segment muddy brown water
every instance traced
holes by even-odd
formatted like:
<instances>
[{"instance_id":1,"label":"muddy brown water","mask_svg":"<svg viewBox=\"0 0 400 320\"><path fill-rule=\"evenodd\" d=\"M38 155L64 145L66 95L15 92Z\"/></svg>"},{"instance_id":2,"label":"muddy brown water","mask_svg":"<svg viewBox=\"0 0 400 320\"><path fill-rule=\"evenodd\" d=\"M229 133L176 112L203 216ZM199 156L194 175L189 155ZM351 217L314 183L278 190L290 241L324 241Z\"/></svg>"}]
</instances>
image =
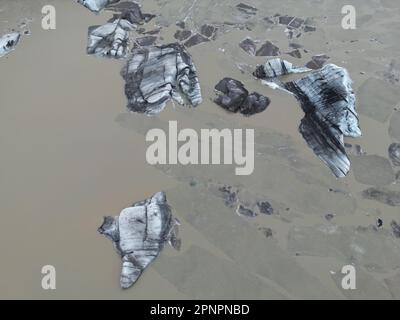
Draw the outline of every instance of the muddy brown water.
<instances>
[{"instance_id":1,"label":"muddy brown water","mask_svg":"<svg viewBox=\"0 0 400 320\"><path fill-rule=\"evenodd\" d=\"M169 104L158 117L149 118L127 113L120 70L124 62L86 56L87 27L104 23L111 15L106 12L95 15L74 1L60 0L0 0L0 33L16 29L23 19L33 19L27 24L32 35L24 35L15 51L0 59L0 210L2 217L0 228L0 298L41 299L72 298L108 299L273 298L333 298L399 298L400 239L393 237L390 226L392 220L400 221L399 209L362 198L361 192L376 183L368 172L382 171L389 189L400 191L399 185L389 178L400 168L376 168L378 162L352 155L353 169L346 179L337 180L325 165L316 158L298 133L298 126L303 114L297 102L291 96L270 89L237 68L237 62L254 66L267 58L249 56L237 46L247 35L262 41L271 40L285 52L290 51L283 27L266 28L261 19L279 13L314 19L318 31L304 34L296 41L309 51L300 60L283 54L284 58L299 65L306 63L313 54L325 53L331 57L330 61L348 69L363 105L358 105L363 138L346 142L360 145L367 154L388 158L387 147L396 140L388 134L390 121L400 100L399 96L377 102L375 109L366 102L375 100L373 90L360 90L369 78L381 80L382 90L399 89L398 83L390 84L383 74L399 54L400 7L397 0L352 1L357 11L357 30L344 30L341 26L341 8L347 1L245 1L259 9L256 17L248 20L239 15L234 7L240 1L143 1L143 11L163 15L145 26L150 31L157 23L170 24L162 30L160 43L170 43L177 28L175 22L186 17L191 28L199 28L203 23L244 22L249 27L242 30L234 28L218 36L217 40L190 48L201 82L205 102L195 110ZM123 292L119 287L120 261L110 242L95 232L105 215L117 215L122 208L164 189L175 214L181 221L182 250L178 253L168 246L132 289ZM145 134L151 127L165 128L170 120L177 120L179 128L255 128L257 157L254 175L237 178L231 166L173 166L153 167L147 164ZM243 81L248 89L268 95L273 101L267 111L249 118L226 113L212 102L214 85L226 75ZM267 199L280 213L248 219L239 216L209 190L215 182L238 186L249 201ZM351 262L355 265L359 273L357 290L349 292L341 289L340 269ZM54 264L57 272L57 290L47 292L41 288L41 267ZM41 28L41 8L47 4L55 5L57 15L57 30L46 31ZM373 225L379 216L384 222L383 230L375 231L359 229ZM265 227L272 228L273 236L267 239L259 229ZM330 223L323 217L328 213L336 215ZM329 230L339 230L339 236L329 236Z\"/></svg>"}]
</instances>

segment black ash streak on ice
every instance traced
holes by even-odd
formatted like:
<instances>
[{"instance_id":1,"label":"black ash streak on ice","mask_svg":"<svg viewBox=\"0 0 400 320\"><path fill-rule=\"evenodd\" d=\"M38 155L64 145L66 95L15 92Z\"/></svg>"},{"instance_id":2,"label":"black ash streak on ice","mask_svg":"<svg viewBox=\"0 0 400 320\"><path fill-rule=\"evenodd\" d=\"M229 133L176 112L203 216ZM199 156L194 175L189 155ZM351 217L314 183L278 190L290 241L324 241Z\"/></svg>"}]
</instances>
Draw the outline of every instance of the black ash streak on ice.
<instances>
[{"instance_id":1,"label":"black ash streak on ice","mask_svg":"<svg viewBox=\"0 0 400 320\"><path fill-rule=\"evenodd\" d=\"M117 252L120 256L122 260L122 266L120 284L124 290L134 285L146 268L157 258L168 241L176 250L180 250L181 245L181 241L178 237L178 228L179 222L173 217L164 192L160 192L146 200L135 203L130 207L125 209L116 217L105 217L102 225L97 231L112 241Z\"/></svg>"}]
</instances>

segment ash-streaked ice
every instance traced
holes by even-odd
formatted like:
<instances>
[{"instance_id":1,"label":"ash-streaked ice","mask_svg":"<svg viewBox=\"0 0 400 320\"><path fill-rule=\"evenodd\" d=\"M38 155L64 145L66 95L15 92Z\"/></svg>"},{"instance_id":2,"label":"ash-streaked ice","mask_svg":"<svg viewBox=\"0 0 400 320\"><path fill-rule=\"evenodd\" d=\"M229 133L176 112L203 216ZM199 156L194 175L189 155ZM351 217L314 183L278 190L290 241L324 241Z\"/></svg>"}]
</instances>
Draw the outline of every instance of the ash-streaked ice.
<instances>
[{"instance_id":1,"label":"ash-streaked ice","mask_svg":"<svg viewBox=\"0 0 400 320\"><path fill-rule=\"evenodd\" d=\"M120 282L122 288L126 289L134 285L144 271L158 256L168 241L176 250L180 250L180 240L177 236L177 225L180 223L173 217L164 192L160 192L146 200L134 203L131 207L125 209L116 217L105 217L102 225L97 231L112 241L116 250L122 259L122 266Z\"/></svg>"},{"instance_id":2,"label":"ash-streaked ice","mask_svg":"<svg viewBox=\"0 0 400 320\"><path fill-rule=\"evenodd\" d=\"M0 37L0 57L2 57L13 51L19 42L21 36L20 33L15 32L13 33L6 34Z\"/></svg>"},{"instance_id":3,"label":"ash-streaked ice","mask_svg":"<svg viewBox=\"0 0 400 320\"><path fill-rule=\"evenodd\" d=\"M168 101L172 98L181 105L186 105L194 107L198 106L202 101L201 89L197 75L197 71L191 56L185 48L179 44L176 43L167 45L134 49L131 57L122 71L122 75L126 82L125 87L125 92L128 99L128 108L130 111L152 115L159 113L164 109Z\"/></svg>"},{"instance_id":4,"label":"ash-streaked ice","mask_svg":"<svg viewBox=\"0 0 400 320\"><path fill-rule=\"evenodd\" d=\"M94 12L98 13L111 4L119 2L121 0L78 0L78 2L90 10Z\"/></svg>"},{"instance_id":5,"label":"ash-streaked ice","mask_svg":"<svg viewBox=\"0 0 400 320\"><path fill-rule=\"evenodd\" d=\"M285 83L280 82L276 77L296 73L300 73L312 70L305 67L295 67L290 63L281 59L273 59L267 61L264 65L258 66L254 74L258 78L267 80L268 86L282 89L293 94L300 103L305 115L301 122L299 130L309 146L314 152L332 171L336 177L345 177L350 169L350 162L344 146L344 136L356 138L362 135L356 110L356 98L352 86L352 81L346 69L333 64L329 64L320 69L313 71L301 79Z\"/></svg>"}]
</instances>

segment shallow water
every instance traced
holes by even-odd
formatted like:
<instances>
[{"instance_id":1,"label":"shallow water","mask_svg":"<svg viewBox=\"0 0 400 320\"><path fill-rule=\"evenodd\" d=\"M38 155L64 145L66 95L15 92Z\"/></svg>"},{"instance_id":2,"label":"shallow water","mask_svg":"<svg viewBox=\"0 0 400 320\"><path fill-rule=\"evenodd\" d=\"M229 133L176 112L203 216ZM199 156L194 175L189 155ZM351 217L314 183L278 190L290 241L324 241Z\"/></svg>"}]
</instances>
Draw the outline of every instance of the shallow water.
<instances>
[{"instance_id":1,"label":"shallow water","mask_svg":"<svg viewBox=\"0 0 400 320\"><path fill-rule=\"evenodd\" d=\"M3 220L0 226L0 298L95 298L102 299L283 298L399 298L399 239L394 237L390 225L391 220L400 221L399 208L364 199L361 192L372 186L388 186L391 190L400 191L395 175L400 169L387 162L389 145L399 140L399 84L385 76L391 62L399 57L400 6L397 0L352 1L357 11L357 30L343 30L341 26L341 8L347 1L320 0L310 1L245 1L259 9L255 17L246 20L234 7L240 1L178 0L143 1L143 11L162 15L145 26L150 30L163 23L160 43L172 42L177 20L185 19L190 28L195 29L206 23L241 23L243 30L229 27L213 41L190 48L202 86L204 103L194 110L170 104L159 116L150 118L128 113L120 73L124 61L102 59L86 55L87 31L89 26L104 24L111 14L106 12L96 15L72 0L0 0L0 33L17 29L22 19L33 19L27 24L32 35L24 35L15 51L0 59L0 144L2 159L0 163L0 210ZM352 169L347 178L338 180L307 146L297 130L303 113L294 98L282 92L269 89L247 72L241 73L236 64L256 65L265 61L266 57L251 57L237 45L247 36L261 41L270 40L285 52L289 51L289 42L282 27L276 25L269 31L262 19L277 13L315 19L317 31L303 34L297 41L308 51L300 60L283 54L284 58L298 65L307 63L312 55L325 53L332 58L328 61L347 68L354 82L363 137L356 139L346 139L346 143L359 144L367 155L351 155ZM109 241L95 232L105 215L117 215L122 208L164 189L175 214L181 222L182 251L176 252L168 246L133 288L123 292L119 287L120 260ZM179 128L256 128L255 174L244 177L235 176L233 166L151 166L147 164L145 134L150 128L167 128L169 120L177 120ZM267 111L249 118L227 113L211 101L214 96L213 88L224 76L241 80L249 91L257 91L270 97L272 102ZM241 200L248 204L267 199L276 210L275 214L244 218L226 206L211 186L220 184L238 187ZM353 262L359 274L358 289L352 293L340 288L340 271L342 266ZM41 267L54 264L57 271L57 290L47 292L41 288ZM57 11L57 30L46 31L41 28L41 8L46 4L53 4ZM371 227L379 216L384 222L383 228L375 230ZM272 228L273 236L268 238L260 231L264 227ZM332 213L335 217L329 223L324 217ZM327 230L338 231L326 237ZM376 93L371 83L378 83Z\"/></svg>"}]
</instances>

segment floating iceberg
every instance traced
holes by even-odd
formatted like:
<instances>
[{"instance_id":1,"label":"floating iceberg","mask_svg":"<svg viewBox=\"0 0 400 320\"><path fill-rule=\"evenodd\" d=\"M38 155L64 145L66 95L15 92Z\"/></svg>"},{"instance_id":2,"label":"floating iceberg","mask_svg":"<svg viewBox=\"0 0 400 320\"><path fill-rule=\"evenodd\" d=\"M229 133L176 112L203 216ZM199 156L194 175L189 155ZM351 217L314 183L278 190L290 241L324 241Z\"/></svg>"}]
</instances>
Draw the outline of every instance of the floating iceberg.
<instances>
[{"instance_id":1,"label":"floating iceberg","mask_svg":"<svg viewBox=\"0 0 400 320\"><path fill-rule=\"evenodd\" d=\"M2 57L6 55L10 52L13 51L19 42L20 38L21 35L18 33L11 33L0 37L0 57Z\"/></svg>"},{"instance_id":2,"label":"floating iceberg","mask_svg":"<svg viewBox=\"0 0 400 320\"><path fill-rule=\"evenodd\" d=\"M97 13L99 12L111 4L119 2L121 0L78 0L78 2L90 10Z\"/></svg>"},{"instance_id":3,"label":"floating iceberg","mask_svg":"<svg viewBox=\"0 0 400 320\"><path fill-rule=\"evenodd\" d=\"M133 49L132 56L122 71L122 75L126 82L125 88L125 92L128 99L128 109L134 112L149 114L150 115L159 113L164 109L168 101L172 98L180 104L183 105L187 104L194 107L198 106L202 101L200 84L197 76L197 72L190 55L182 45L178 44L171 44L167 45Z\"/></svg>"},{"instance_id":4,"label":"floating iceberg","mask_svg":"<svg viewBox=\"0 0 400 320\"><path fill-rule=\"evenodd\" d=\"M100 57L125 58L129 52L130 48L130 32L138 28L138 26L153 19L156 16L149 14L143 14L139 5L134 2L122 2L115 5L116 6L107 7L107 9L116 13L112 19L107 23L101 26L94 26L89 28L88 39L87 53L95 55ZM137 42L136 45L140 45Z\"/></svg>"},{"instance_id":5,"label":"floating iceberg","mask_svg":"<svg viewBox=\"0 0 400 320\"><path fill-rule=\"evenodd\" d=\"M129 31L133 30L133 25L129 21L121 19L98 27L89 28L88 44L87 51L88 54L92 54L101 57L107 57L122 58L126 57L129 51Z\"/></svg>"},{"instance_id":6,"label":"floating iceberg","mask_svg":"<svg viewBox=\"0 0 400 320\"><path fill-rule=\"evenodd\" d=\"M346 69L330 64L319 70L312 72L302 79L286 83L284 88L294 94L301 104L301 106L306 115L301 122L300 131L306 141L310 147L319 158L328 165L336 177L345 177L350 169L350 161L346 153L344 145L344 136L351 137L359 137L362 135L359 125L358 116L355 109L355 103L356 99L352 87L352 82Z\"/></svg>"},{"instance_id":7,"label":"floating iceberg","mask_svg":"<svg viewBox=\"0 0 400 320\"><path fill-rule=\"evenodd\" d=\"M394 166L400 166L400 143L394 143L389 146L389 156Z\"/></svg>"},{"instance_id":8,"label":"floating iceberg","mask_svg":"<svg viewBox=\"0 0 400 320\"><path fill-rule=\"evenodd\" d=\"M244 115L248 116L256 114L266 110L270 103L270 99L269 98L254 92L250 94L241 82L230 78L223 78L215 87L216 92L217 90L218 95L214 102L223 108L229 111L234 112L239 112Z\"/></svg>"},{"instance_id":9,"label":"floating iceberg","mask_svg":"<svg viewBox=\"0 0 400 320\"><path fill-rule=\"evenodd\" d=\"M350 169L350 161L346 153L344 142L344 137L361 137L358 116L355 107L356 98L352 88L352 81L346 70L333 64L329 64L318 70L311 72L302 79L284 83L274 79L279 76L310 71L310 69L302 67L295 67L290 63L281 59L271 59L262 66L258 66L254 74L258 78L267 80L270 87L282 89L293 94L300 103L305 115L301 122L299 130L310 147L319 158L328 165L337 178L346 176Z\"/></svg>"},{"instance_id":10,"label":"floating iceberg","mask_svg":"<svg viewBox=\"0 0 400 320\"><path fill-rule=\"evenodd\" d=\"M151 262L158 257L166 242L170 242L173 247L179 250L180 246L180 241L177 236L177 229L178 221L172 217L170 207L168 206L165 193L159 192L149 199L135 203L130 207L123 210L118 217L105 217L102 225L98 230L99 233L104 235L113 242L115 248L121 257L122 261L122 268L120 282L122 288L126 289L132 286L138 279Z\"/></svg>"},{"instance_id":11,"label":"floating iceberg","mask_svg":"<svg viewBox=\"0 0 400 320\"><path fill-rule=\"evenodd\" d=\"M304 67L296 67L291 63L287 61L280 58L276 58L267 61L264 65L259 65L253 75L260 79L266 80L285 75L299 73L303 73L311 71L311 69Z\"/></svg>"}]
</instances>

